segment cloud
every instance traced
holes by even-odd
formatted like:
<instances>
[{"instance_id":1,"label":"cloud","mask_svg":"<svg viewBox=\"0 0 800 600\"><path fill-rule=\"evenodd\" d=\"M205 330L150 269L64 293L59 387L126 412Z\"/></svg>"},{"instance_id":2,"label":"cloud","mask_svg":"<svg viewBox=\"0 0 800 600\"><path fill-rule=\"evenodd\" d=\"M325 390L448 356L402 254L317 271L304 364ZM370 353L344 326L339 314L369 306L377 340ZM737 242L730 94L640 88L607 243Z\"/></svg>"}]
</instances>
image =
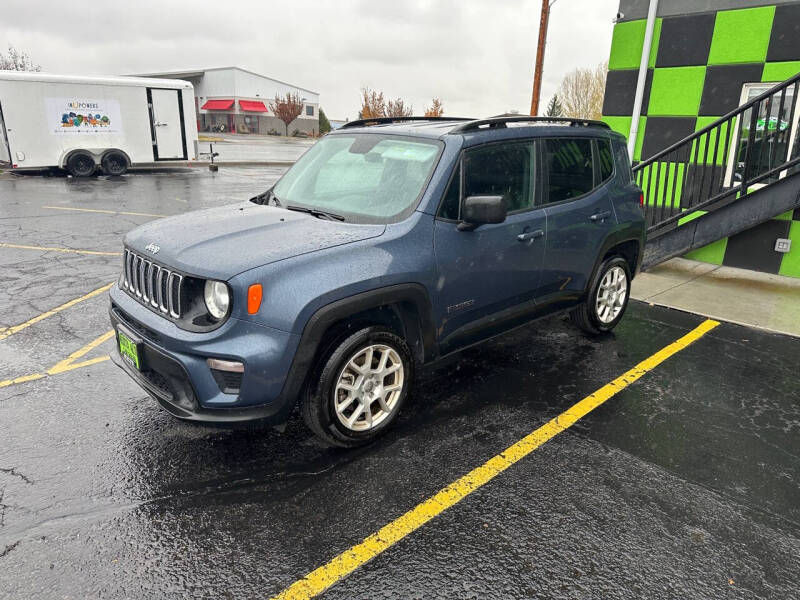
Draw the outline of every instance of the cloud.
<instances>
[{"instance_id":1,"label":"cloud","mask_svg":"<svg viewBox=\"0 0 800 600\"><path fill-rule=\"evenodd\" d=\"M135 3L104 3L100 9L96 2L47 3L47 8L29 0L4 0L3 18L0 22L0 48L9 43L28 52L47 72L70 74L122 74L236 65L320 92L323 107L331 118L355 118L360 88L365 85L384 91L387 97L404 97L419 113L434 95L444 100L446 115L484 116L514 109L528 111L540 6L539 0L338 0L306 0L302 3L255 0L238 0L233 11L204 0L139 0ZM565 73L579 66L592 66L607 59L618 0L560 0L552 8L541 102L547 102Z\"/></svg>"}]
</instances>

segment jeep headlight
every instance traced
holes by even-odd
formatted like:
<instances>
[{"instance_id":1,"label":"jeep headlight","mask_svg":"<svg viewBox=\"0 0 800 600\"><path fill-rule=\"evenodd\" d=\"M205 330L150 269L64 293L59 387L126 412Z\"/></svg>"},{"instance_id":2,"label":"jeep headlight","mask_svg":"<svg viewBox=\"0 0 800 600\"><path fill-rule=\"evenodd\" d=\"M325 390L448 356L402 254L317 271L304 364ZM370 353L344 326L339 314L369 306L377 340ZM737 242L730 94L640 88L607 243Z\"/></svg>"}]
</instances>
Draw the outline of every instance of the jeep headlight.
<instances>
[{"instance_id":1,"label":"jeep headlight","mask_svg":"<svg viewBox=\"0 0 800 600\"><path fill-rule=\"evenodd\" d=\"M230 294L227 285L223 282L212 280L206 280L204 288L204 298L206 307L210 315L216 320L220 320L226 316L228 312L230 304Z\"/></svg>"}]
</instances>

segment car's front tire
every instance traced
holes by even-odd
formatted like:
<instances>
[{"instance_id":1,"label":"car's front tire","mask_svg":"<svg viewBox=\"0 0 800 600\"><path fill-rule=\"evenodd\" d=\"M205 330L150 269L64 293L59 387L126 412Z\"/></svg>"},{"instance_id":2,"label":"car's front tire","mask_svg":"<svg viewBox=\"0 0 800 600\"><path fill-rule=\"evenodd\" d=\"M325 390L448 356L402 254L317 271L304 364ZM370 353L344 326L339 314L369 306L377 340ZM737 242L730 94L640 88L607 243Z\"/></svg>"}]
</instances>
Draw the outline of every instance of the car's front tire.
<instances>
[{"instance_id":1,"label":"car's front tire","mask_svg":"<svg viewBox=\"0 0 800 600\"><path fill-rule=\"evenodd\" d=\"M586 299L582 304L570 312L571 321L584 331L592 335L598 335L611 331L621 320L627 307L630 294L631 275L628 263L624 258L617 256L606 259L600 266L596 273Z\"/></svg>"},{"instance_id":2,"label":"car's front tire","mask_svg":"<svg viewBox=\"0 0 800 600\"><path fill-rule=\"evenodd\" d=\"M302 403L302 412L305 423L317 436L330 445L342 447L354 447L368 443L384 433L395 421L407 397L414 375L414 361L404 339L385 328L373 326L364 328L331 347L322 359L305 387Z\"/></svg>"}]
</instances>

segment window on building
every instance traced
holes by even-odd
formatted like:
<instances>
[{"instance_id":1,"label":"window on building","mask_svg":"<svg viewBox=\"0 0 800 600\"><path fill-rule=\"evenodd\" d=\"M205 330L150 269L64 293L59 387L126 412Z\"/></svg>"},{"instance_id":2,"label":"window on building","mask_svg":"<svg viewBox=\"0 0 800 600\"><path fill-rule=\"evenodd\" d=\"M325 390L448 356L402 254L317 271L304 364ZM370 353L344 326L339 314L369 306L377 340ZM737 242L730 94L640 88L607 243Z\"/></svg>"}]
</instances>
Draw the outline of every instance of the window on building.
<instances>
[{"instance_id":1,"label":"window on building","mask_svg":"<svg viewBox=\"0 0 800 600\"><path fill-rule=\"evenodd\" d=\"M559 202L581 196L591 191L594 187L594 183L591 141L586 139L563 138L565 139L545 139L545 162L548 172L548 188L545 200L549 203Z\"/></svg>"},{"instance_id":2,"label":"window on building","mask_svg":"<svg viewBox=\"0 0 800 600\"><path fill-rule=\"evenodd\" d=\"M314 116L314 107L309 105L307 105L306 108L306 115L309 116Z\"/></svg>"},{"instance_id":3,"label":"window on building","mask_svg":"<svg viewBox=\"0 0 800 600\"><path fill-rule=\"evenodd\" d=\"M465 173L463 197L478 195L500 195L504 197L508 212L523 210L532 207L532 144L527 143L493 144L466 152L464 162Z\"/></svg>"}]
</instances>

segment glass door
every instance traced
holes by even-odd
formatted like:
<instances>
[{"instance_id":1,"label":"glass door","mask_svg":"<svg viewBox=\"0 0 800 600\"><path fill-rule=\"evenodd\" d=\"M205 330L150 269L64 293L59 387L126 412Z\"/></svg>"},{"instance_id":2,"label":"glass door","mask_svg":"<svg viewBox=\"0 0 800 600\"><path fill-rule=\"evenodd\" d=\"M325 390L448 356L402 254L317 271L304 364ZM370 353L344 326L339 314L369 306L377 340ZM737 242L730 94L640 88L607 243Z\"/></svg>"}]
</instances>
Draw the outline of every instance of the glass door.
<instances>
[{"instance_id":1,"label":"glass door","mask_svg":"<svg viewBox=\"0 0 800 600\"><path fill-rule=\"evenodd\" d=\"M796 148L798 111L791 110L796 100L794 96L794 87L790 87L785 90L785 94L777 93L761 101L756 107L755 130L749 131L753 125L753 108L748 109L735 119L733 131L738 133L729 153L726 180L728 186L733 186L767 172L790 159L790 155L797 152ZM745 83L742 89L740 105L745 104L771 89L778 83ZM773 182L786 175L786 170L748 186L749 189L756 189Z\"/></svg>"}]
</instances>

